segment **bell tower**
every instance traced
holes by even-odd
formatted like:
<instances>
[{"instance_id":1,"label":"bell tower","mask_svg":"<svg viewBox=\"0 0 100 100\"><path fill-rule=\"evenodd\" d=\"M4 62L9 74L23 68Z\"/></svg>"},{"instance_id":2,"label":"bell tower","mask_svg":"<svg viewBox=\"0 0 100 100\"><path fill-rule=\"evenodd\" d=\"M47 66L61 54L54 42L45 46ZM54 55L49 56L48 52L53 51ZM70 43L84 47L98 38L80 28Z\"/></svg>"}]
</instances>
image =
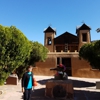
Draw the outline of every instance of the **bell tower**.
<instances>
[{"instance_id":1,"label":"bell tower","mask_svg":"<svg viewBox=\"0 0 100 100\"><path fill-rule=\"evenodd\" d=\"M90 43L91 41L91 37L90 32L91 28L84 23L82 26L76 28L76 32L79 39L79 45L78 50L80 50L81 46L87 43Z\"/></svg>"},{"instance_id":2,"label":"bell tower","mask_svg":"<svg viewBox=\"0 0 100 100\"><path fill-rule=\"evenodd\" d=\"M44 30L44 46L47 47L50 52L54 52L54 40L56 33L56 31L52 28L49 26L48 28Z\"/></svg>"}]
</instances>

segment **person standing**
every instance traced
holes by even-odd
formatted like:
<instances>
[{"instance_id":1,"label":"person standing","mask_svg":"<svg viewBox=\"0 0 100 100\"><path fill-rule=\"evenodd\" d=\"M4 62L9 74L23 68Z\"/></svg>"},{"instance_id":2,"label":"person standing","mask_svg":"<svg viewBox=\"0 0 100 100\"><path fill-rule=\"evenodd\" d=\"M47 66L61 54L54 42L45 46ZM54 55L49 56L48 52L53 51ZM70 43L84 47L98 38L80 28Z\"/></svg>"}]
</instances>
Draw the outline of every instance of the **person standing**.
<instances>
[{"instance_id":1,"label":"person standing","mask_svg":"<svg viewBox=\"0 0 100 100\"><path fill-rule=\"evenodd\" d=\"M28 66L27 68L27 72L24 73L22 79L22 85L21 83L22 87L22 91L24 95L24 97L23 95L24 100L31 100L31 94L33 86L33 82L34 84L33 79L32 66Z\"/></svg>"}]
</instances>

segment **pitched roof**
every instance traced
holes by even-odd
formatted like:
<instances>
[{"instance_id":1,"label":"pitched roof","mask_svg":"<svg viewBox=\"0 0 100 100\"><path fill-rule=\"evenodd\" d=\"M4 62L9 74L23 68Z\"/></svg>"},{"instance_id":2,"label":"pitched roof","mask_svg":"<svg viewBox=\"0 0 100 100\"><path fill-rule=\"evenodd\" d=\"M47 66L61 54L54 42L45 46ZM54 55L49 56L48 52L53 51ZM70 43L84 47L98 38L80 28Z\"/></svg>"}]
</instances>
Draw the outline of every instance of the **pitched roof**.
<instances>
[{"instance_id":1,"label":"pitched roof","mask_svg":"<svg viewBox=\"0 0 100 100\"><path fill-rule=\"evenodd\" d=\"M76 32L77 34L78 30L87 30L85 29L90 30L91 30L90 26L89 26L84 23L83 25L76 27Z\"/></svg>"},{"instance_id":2,"label":"pitched roof","mask_svg":"<svg viewBox=\"0 0 100 100\"><path fill-rule=\"evenodd\" d=\"M55 29L54 29L49 26L48 28L44 30L44 33L49 32L55 32L56 35L56 33Z\"/></svg>"},{"instance_id":3,"label":"pitched roof","mask_svg":"<svg viewBox=\"0 0 100 100\"><path fill-rule=\"evenodd\" d=\"M64 44L68 43L69 44L74 43L78 43L78 37L68 32L66 32L62 34L54 39L54 44Z\"/></svg>"}]
</instances>

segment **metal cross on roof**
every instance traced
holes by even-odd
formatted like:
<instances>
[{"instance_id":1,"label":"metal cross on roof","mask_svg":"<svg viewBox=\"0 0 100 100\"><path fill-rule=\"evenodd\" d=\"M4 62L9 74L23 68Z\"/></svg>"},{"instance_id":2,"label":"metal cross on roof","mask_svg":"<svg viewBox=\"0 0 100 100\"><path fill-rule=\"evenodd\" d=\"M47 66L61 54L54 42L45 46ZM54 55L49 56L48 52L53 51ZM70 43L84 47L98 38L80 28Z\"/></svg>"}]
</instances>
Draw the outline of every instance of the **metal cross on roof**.
<instances>
[{"instance_id":1,"label":"metal cross on roof","mask_svg":"<svg viewBox=\"0 0 100 100\"><path fill-rule=\"evenodd\" d=\"M85 22L84 21L80 22L84 24Z\"/></svg>"},{"instance_id":2,"label":"metal cross on roof","mask_svg":"<svg viewBox=\"0 0 100 100\"><path fill-rule=\"evenodd\" d=\"M49 26L52 26L52 24L49 24Z\"/></svg>"}]
</instances>

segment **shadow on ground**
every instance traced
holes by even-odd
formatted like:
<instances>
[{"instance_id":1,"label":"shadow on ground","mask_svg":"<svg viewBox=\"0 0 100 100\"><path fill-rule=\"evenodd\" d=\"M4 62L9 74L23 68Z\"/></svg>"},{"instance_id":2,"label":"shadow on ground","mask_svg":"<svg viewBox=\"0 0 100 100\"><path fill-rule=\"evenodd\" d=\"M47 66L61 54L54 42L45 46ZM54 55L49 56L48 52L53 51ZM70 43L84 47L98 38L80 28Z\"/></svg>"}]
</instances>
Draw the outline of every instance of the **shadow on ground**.
<instances>
[{"instance_id":1,"label":"shadow on ground","mask_svg":"<svg viewBox=\"0 0 100 100\"><path fill-rule=\"evenodd\" d=\"M96 86L96 83L89 82L77 80L73 80L71 79L73 83L73 87L81 88L84 87L91 87ZM42 85L45 85L47 81L52 80L54 80L54 78L50 78L52 79L48 79L37 81L37 82Z\"/></svg>"},{"instance_id":2,"label":"shadow on ground","mask_svg":"<svg viewBox=\"0 0 100 100\"><path fill-rule=\"evenodd\" d=\"M76 88L81 88L79 89L81 90L76 90L74 89L74 100L100 100L100 93L95 91L94 89L94 92L92 88L92 91L88 90L90 91L86 90L88 91L82 90L81 89L82 88L90 88L96 86L96 84L92 82L83 81L79 80L77 80L69 79L72 80L73 84L73 87ZM43 89L38 89L33 92L32 95L32 99L30 100L41 100L39 99L44 100L48 100L46 99L50 100L54 100L55 99L45 97L45 88L41 88ZM50 78L52 79L46 79L38 81L37 82L42 85L45 85L47 81L52 80L54 80L54 78Z\"/></svg>"},{"instance_id":3,"label":"shadow on ground","mask_svg":"<svg viewBox=\"0 0 100 100\"><path fill-rule=\"evenodd\" d=\"M50 78L52 79L46 79L37 81L39 84L44 85L45 85L47 81L54 80L54 78Z\"/></svg>"},{"instance_id":4,"label":"shadow on ground","mask_svg":"<svg viewBox=\"0 0 100 100\"><path fill-rule=\"evenodd\" d=\"M81 88L84 87L91 87L96 86L96 83L89 82L77 80L72 80L73 84L73 87Z\"/></svg>"},{"instance_id":5,"label":"shadow on ground","mask_svg":"<svg viewBox=\"0 0 100 100\"><path fill-rule=\"evenodd\" d=\"M46 97L45 94L45 88L40 88L42 89L36 89L33 93L32 91L32 95L31 100L55 100L52 98Z\"/></svg>"},{"instance_id":6,"label":"shadow on ground","mask_svg":"<svg viewBox=\"0 0 100 100\"><path fill-rule=\"evenodd\" d=\"M89 91L81 90L74 90L74 98L77 98L74 100L100 100L100 92Z\"/></svg>"},{"instance_id":7,"label":"shadow on ground","mask_svg":"<svg viewBox=\"0 0 100 100\"><path fill-rule=\"evenodd\" d=\"M89 91L81 90L74 90L74 100L100 100L100 93L98 92ZM47 97L45 97L45 88L41 88L43 89L38 89L33 92L32 91L32 96L31 100L55 100L55 99Z\"/></svg>"}]
</instances>

